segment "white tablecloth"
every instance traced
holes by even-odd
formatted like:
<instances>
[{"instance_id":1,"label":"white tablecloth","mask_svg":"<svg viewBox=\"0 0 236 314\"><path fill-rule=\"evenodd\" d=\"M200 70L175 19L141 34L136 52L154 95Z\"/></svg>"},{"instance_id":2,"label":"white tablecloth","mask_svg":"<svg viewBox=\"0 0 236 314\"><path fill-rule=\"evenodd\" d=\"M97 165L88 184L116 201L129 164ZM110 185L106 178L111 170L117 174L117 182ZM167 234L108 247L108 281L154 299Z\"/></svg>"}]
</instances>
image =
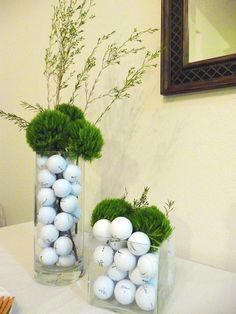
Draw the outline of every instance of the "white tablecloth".
<instances>
[{"instance_id":1,"label":"white tablecloth","mask_svg":"<svg viewBox=\"0 0 236 314\"><path fill-rule=\"evenodd\" d=\"M15 296L15 305L13 313L32 314L105 314L110 312L90 306L87 302L86 288L87 288L86 276L73 285L62 287L52 287L40 285L32 279L33 267L33 223L26 223L8 227L0 228L0 286L5 287L11 294ZM176 277L175 286L162 314L236 314L236 274L228 272L178 258L176 260Z\"/></svg>"}]
</instances>

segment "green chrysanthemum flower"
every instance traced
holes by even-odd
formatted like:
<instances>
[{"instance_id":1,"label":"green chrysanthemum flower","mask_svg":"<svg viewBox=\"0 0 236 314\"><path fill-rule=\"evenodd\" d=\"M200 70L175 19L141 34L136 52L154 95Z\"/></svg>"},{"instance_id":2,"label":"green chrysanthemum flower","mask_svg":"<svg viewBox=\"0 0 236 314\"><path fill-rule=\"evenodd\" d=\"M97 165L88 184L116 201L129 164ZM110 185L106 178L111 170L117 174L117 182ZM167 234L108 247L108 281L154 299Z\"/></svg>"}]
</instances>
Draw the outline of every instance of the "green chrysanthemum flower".
<instances>
[{"instance_id":1,"label":"green chrysanthemum flower","mask_svg":"<svg viewBox=\"0 0 236 314\"><path fill-rule=\"evenodd\" d=\"M64 151L67 145L68 141L68 130L69 118L64 114L58 111L54 110L45 110L45 111L38 113L35 118L31 121L26 130L26 138L28 143L35 152L42 154L46 154L47 152Z\"/></svg>"},{"instance_id":2,"label":"green chrysanthemum flower","mask_svg":"<svg viewBox=\"0 0 236 314\"><path fill-rule=\"evenodd\" d=\"M70 128L69 133L70 137L69 150L72 155L81 157L85 160L91 161L96 158L101 158L101 153L102 147L104 143L103 138L99 129L87 121L85 120L76 120L70 124Z\"/></svg>"},{"instance_id":3,"label":"green chrysanthemum flower","mask_svg":"<svg viewBox=\"0 0 236 314\"><path fill-rule=\"evenodd\" d=\"M107 219L111 221L118 217L122 216L125 217L132 211L132 205L123 199L106 199L97 204L97 205L93 211L91 219L91 226L93 226L98 220L103 219Z\"/></svg>"},{"instance_id":4,"label":"green chrysanthemum flower","mask_svg":"<svg viewBox=\"0 0 236 314\"><path fill-rule=\"evenodd\" d=\"M56 106L55 109L63 113L69 117L70 121L74 121L80 119L84 119L84 112L83 114L82 110L75 106L70 104L66 104L64 103Z\"/></svg>"}]
</instances>

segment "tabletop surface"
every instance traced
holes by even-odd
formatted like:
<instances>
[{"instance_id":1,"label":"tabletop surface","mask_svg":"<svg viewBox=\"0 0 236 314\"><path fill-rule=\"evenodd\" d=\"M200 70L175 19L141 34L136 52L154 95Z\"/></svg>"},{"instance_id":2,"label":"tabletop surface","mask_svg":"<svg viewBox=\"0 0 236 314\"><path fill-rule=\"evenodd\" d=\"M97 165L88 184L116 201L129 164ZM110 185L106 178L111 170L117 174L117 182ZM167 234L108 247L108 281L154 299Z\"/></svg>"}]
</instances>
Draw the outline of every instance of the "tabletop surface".
<instances>
[{"instance_id":1,"label":"tabletop surface","mask_svg":"<svg viewBox=\"0 0 236 314\"><path fill-rule=\"evenodd\" d=\"M108 311L90 306L87 302L87 295L86 290L87 284L85 276L76 283L65 287L51 287L42 285L35 282L32 276L33 272L33 223L27 223L0 228L0 286L4 287L14 296L16 301L13 313L28 314L100 314L113 313ZM176 258L176 276L174 289L166 304L162 314L236 314L236 274L228 272L208 266L178 258Z\"/></svg>"}]
</instances>

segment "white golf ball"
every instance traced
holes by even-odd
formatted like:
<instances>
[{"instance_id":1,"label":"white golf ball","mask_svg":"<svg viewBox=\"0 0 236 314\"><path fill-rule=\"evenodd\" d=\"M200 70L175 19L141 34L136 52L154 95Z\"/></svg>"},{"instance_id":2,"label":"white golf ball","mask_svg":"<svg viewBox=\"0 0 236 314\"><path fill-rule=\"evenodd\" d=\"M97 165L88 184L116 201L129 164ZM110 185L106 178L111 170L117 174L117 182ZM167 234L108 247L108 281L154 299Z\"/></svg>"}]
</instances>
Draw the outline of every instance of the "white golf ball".
<instances>
[{"instance_id":1,"label":"white golf ball","mask_svg":"<svg viewBox=\"0 0 236 314\"><path fill-rule=\"evenodd\" d=\"M39 169L47 168L46 167L46 163L48 159L48 157L44 156L38 156L37 159L37 165Z\"/></svg>"},{"instance_id":2,"label":"white golf ball","mask_svg":"<svg viewBox=\"0 0 236 314\"><path fill-rule=\"evenodd\" d=\"M50 243L44 241L43 239L39 238L37 242L39 243L37 244L41 247L39 248L45 248L50 246Z\"/></svg>"},{"instance_id":3,"label":"white golf ball","mask_svg":"<svg viewBox=\"0 0 236 314\"><path fill-rule=\"evenodd\" d=\"M114 258L114 262L118 269L122 271L129 271L135 268L137 260L135 256L132 254L130 252L127 248L121 248L123 249L119 249L115 254Z\"/></svg>"},{"instance_id":4,"label":"white golf ball","mask_svg":"<svg viewBox=\"0 0 236 314\"><path fill-rule=\"evenodd\" d=\"M74 254L73 253L65 256L59 256L58 265L65 267L70 267L74 265L76 261Z\"/></svg>"},{"instance_id":5,"label":"white golf ball","mask_svg":"<svg viewBox=\"0 0 236 314\"><path fill-rule=\"evenodd\" d=\"M148 253L139 258L137 266L139 270L143 277L149 280L155 276L156 276L158 269L158 256L151 253Z\"/></svg>"},{"instance_id":6,"label":"white golf ball","mask_svg":"<svg viewBox=\"0 0 236 314\"><path fill-rule=\"evenodd\" d=\"M101 267L107 267L111 265L113 261L114 255L114 251L107 245L99 245L94 251L93 256L96 263L97 264Z\"/></svg>"},{"instance_id":7,"label":"white golf ball","mask_svg":"<svg viewBox=\"0 0 236 314\"><path fill-rule=\"evenodd\" d=\"M71 164L69 164L66 169L65 169L63 173L63 177L67 180L72 183L78 182L79 179L81 175L81 171L79 167L75 165Z\"/></svg>"},{"instance_id":8,"label":"white golf ball","mask_svg":"<svg viewBox=\"0 0 236 314\"><path fill-rule=\"evenodd\" d=\"M49 206L53 204L55 202L56 198L55 194L53 190L49 188L41 188L43 189L39 190L37 197L39 203L43 206Z\"/></svg>"},{"instance_id":9,"label":"white golf ball","mask_svg":"<svg viewBox=\"0 0 236 314\"><path fill-rule=\"evenodd\" d=\"M50 224L42 227L40 234L40 238L47 243L51 244L53 242L58 238L59 234L59 232L54 225Z\"/></svg>"},{"instance_id":10,"label":"white golf ball","mask_svg":"<svg viewBox=\"0 0 236 314\"><path fill-rule=\"evenodd\" d=\"M78 200L75 196L71 195L69 195L61 199L60 204L61 208L64 212L71 213L76 210L79 204L78 205Z\"/></svg>"},{"instance_id":11,"label":"white golf ball","mask_svg":"<svg viewBox=\"0 0 236 314\"><path fill-rule=\"evenodd\" d=\"M50 224L53 223L54 220L56 215L56 211L53 207L49 207L49 206L47 207L42 207L39 209L38 216L38 222L39 222L46 225L46 224Z\"/></svg>"},{"instance_id":12,"label":"white golf ball","mask_svg":"<svg viewBox=\"0 0 236 314\"><path fill-rule=\"evenodd\" d=\"M135 298L136 287L135 286L130 280L125 279L118 282L115 287L114 292L115 297L118 302L123 305L127 305L133 303L133 302Z\"/></svg>"},{"instance_id":13,"label":"white golf ball","mask_svg":"<svg viewBox=\"0 0 236 314\"><path fill-rule=\"evenodd\" d=\"M122 248L125 248L127 245L127 241L123 240L116 239L112 238L113 239L110 239L108 243L111 247L112 249L116 251Z\"/></svg>"},{"instance_id":14,"label":"white golf ball","mask_svg":"<svg viewBox=\"0 0 236 314\"><path fill-rule=\"evenodd\" d=\"M142 276L142 275L139 270L137 266L135 269L129 272L129 277L132 282L136 285L142 285L148 282L148 280Z\"/></svg>"},{"instance_id":15,"label":"white golf ball","mask_svg":"<svg viewBox=\"0 0 236 314\"><path fill-rule=\"evenodd\" d=\"M54 246L55 249L57 254L60 255L64 256L69 254L70 253L71 253L73 246L71 239L65 236L61 236L55 241Z\"/></svg>"},{"instance_id":16,"label":"white golf ball","mask_svg":"<svg viewBox=\"0 0 236 314\"><path fill-rule=\"evenodd\" d=\"M118 269L116 265L114 263L108 268L107 273L107 275L114 281L119 281L123 279L127 276L127 272L126 271L122 271Z\"/></svg>"},{"instance_id":17,"label":"white golf ball","mask_svg":"<svg viewBox=\"0 0 236 314\"><path fill-rule=\"evenodd\" d=\"M111 223L111 233L113 238L116 238L122 240L128 239L132 233L133 229L131 222L126 218L124 217L116 217Z\"/></svg>"},{"instance_id":18,"label":"white golf ball","mask_svg":"<svg viewBox=\"0 0 236 314\"><path fill-rule=\"evenodd\" d=\"M44 169L40 171L39 171L38 175L38 179L39 185L43 188L47 188L51 187L56 180L56 176L49 171L50 170Z\"/></svg>"},{"instance_id":19,"label":"white golf ball","mask_svg":"<svg viewBox=\"0 0 236 314\"><path fill-rule=\"evenodd\" d=\"M73 218L70 214L66 213L58 213L60 214L56 215L54 222L54 224L57 230L62 231L67 231L72 228L74 222Z\"/></svg>"},{"instance_id":20,"label":"white golf ball","mask_svg":"<svg viewBox=\"0 0 236 314\"><path fill-rule=\"evenodd\" d=\"M63 198L69 195L71 191L71 185L67 180L63 179L57 179L53 185L53 189L57 197Z\"/></svg>"},{"instance_id":21,"label":"white golf ball","mask_svg":"<svg viewBox=\"0 0 236 314\"><path fill-rule=\"evenodd\" d=\"M109 277L104 275L105 276L99 276L95 281L93 287L94 293L99 299L106 300L110 298L113 294L114 288L114 283Z\"/></svg>"},{"instance_id":22,"label":"white golf ball","mask_svg":"<svg viewBox=\"0 0 236 314\"><path fill-rule=\"evenodd\" d=\"M129 251L133 254L137 256L140 256L145 254L149 251L150 247L150 240L148 236L145 233L141 232L134 232L130 237L128 240L127 244Z\"/></svg>"},{"instance_id":23,"label":"white golf ball","mask_svg":"<svg viewBox=\"0 0 236 314\"><path fill-rule=\"evenodd\" d=\"M49 157L46 164L49 171L55 174L57 174L62 173L65 169L67 164L65 159L62 156L58 155L54 155L50 157Z\"/></svg>"},{"instance_id":24,"label":"white golf ball","mask_svg":"<svg viewBox=\"0 0 236 314\"><path fill-rule=\"evenodd\" d=\"M57 256L55 249L50 247L46 248L44 248L40 254L40 259L43 264L48 266L53 265L57 262L58 258L58 254Z\"/></svg>"},{"instance_id":25,"label":"white golf ball","mask_svg":"<svg viewBox=\"0 0 236 314\"><path fill-rule=\"evenodd\" d=\"M94 225L92 230L93 232L94 237L99 240L102 241L110 239L111 235L110 226L111 224L109 220L105 219L99 219Z\"/></svg>"},{"instance_id":26,"label":"white golf ball","mask_svg":"<svg viewBox=\"0 0 236 314\"><path fill-rule=\"evenodd\" d=\"M80 207L79 206L75 209L76 210L71 213L71 214L75 223L76 223L80 220L82 211Z\"/></svg>"},{"instance_id":27,"label":"white golf ball","mask_svg":"<svg viewBox=\"0 0 236 314\"><path fill-rule=\"evenodd\" d=\"M156 290L153 286L146 284L141 286L137 289L135 296L135 299L137 304L142 310L146 311L150 311L154 310L156 303L157 294L156 296Z\"/></svg>"},{"instance_id":28,"label":"white golf ball","mask_svg":"<svg viewBox=\"0 0 236 314\"><path fill-rule=\"evenodd\" d=\"M77 196L81 193L83 189L81 185L78 183L71 183L71 194L75 196Z\"/></svg>"}]
</instances>

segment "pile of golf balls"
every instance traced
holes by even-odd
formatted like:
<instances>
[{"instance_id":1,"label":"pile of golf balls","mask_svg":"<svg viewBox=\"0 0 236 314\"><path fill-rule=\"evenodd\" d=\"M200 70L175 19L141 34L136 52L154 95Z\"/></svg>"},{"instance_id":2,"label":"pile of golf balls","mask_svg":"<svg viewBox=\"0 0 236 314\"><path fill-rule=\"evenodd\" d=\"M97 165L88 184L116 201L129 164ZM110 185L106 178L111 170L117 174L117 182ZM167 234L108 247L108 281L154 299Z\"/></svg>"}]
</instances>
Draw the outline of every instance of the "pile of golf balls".
<instances>
[{"instance_id":1,"label":"pile of golf balls","mask_svg":"<svg viewBox=\"0 0 236 314\"><path fill-rule=\"evenodd\" d=\"M66 267L73 266L76 261L75 246L73 238L75 224L80 220L81 210L79 206L78 197L82 189L80 182L81 172L80 168L64 158L60 155L53 155L49 157L37 156L37 162L38 170L37 177L39 189L37 196L38 213L37 218L37 224L39 228L38 245L40 249L38 257L42 264L48 266L55 265Z\"/></svg>"},{"instance_id":2,"label":"pile of golf balls","mask_svg":"<svg viewBox=\"0 0 236 314\"><path fill-rule=\"evenodd\" d=\"M93 235L99 242L93 253L93 259L95 264L103 269L102 275L97 277L94 282L93 290L96 297L103 300L107 300L114 297L117 302L124 306L129 305L135 302L140 309L144 311L152 311L155 309L157 294L158 252L148 253L150 249L150 239L144 232L133 232L133 228L131 223L126 217L118 217L111 222L106 219L102 219L96 222L93 227Z\"/></svg>"}]
</instances>

